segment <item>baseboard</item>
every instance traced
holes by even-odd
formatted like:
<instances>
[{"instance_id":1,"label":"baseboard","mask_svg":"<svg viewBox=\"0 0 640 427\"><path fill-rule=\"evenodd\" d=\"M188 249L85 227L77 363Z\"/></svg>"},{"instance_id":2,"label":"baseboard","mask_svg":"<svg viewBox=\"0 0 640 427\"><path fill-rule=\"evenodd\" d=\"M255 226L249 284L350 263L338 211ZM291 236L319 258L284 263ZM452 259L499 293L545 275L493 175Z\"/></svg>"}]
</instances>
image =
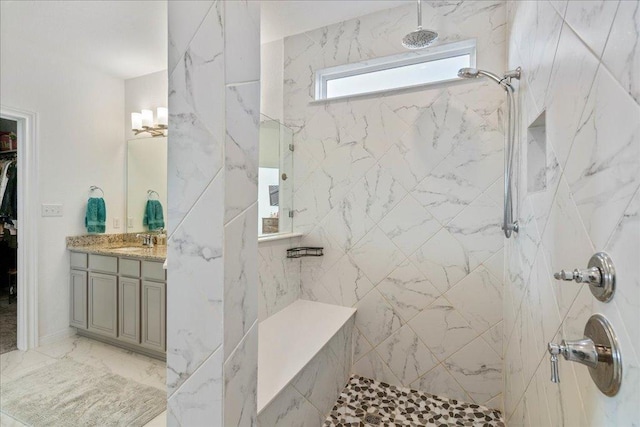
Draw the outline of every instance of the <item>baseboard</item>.
<instances>
[{"instance_id":1,"label":"baseboard","mask_svg":"<svg viewBox=\"0 0 640 427\"><path fill-rule=\"evenodd\" d=\"M68 328L59 331L48 335L39 337L38 345L40 346L50 344L71 336L76 334L75 328L68 327Z\"/></svg>"},{"instance_id":2,"label":"baseboard","mask_svg":"<svg viewBox=\"0 0 640 427\"><path fill-rule=\"evenodd\" d=\"M128 350L133 352L142 354L159 360L166 361L166 353L144 348L139 345L131 344L109 337L81 329L76 330L77 335L87 337L101 342Z\"/></svg>"}]
</instances>

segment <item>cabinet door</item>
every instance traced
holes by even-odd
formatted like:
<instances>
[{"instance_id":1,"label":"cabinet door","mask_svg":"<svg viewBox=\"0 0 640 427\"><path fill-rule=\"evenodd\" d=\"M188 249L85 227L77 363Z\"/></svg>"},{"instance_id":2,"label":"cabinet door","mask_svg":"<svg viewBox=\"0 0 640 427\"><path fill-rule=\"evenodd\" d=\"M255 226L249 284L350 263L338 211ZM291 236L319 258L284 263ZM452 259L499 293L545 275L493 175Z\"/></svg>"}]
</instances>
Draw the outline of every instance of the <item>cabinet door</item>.
<instances>
[{"instance_id":1,"label":"cabinet door","mask_svg":"<svg viewBox=\"0 0 640 427\"><path fill-rule=\"evenodd\" d=\"M87 271L76 270L72 269L70 276L70 326L83 329L87 329Z\"/></svg>"},{"instance_id":2,"label":"cabinet door","mask_svg":"<svg viewBox=\"0 0 640 427\"><path fill-rule=\"evenodd\" d=\"M141 344L145 347L156 350L162 351L166 351L166 343L165 339L166 329L166 284L162 283L143 280L142 283L142 335Z\"/></svg>"},{"instance_id":3,"label":"cabinet door","mask_svg":"<svg viewBox=\"0 0 640 427\"><path fill-rule=\"evenodd\" d=\"M88 299L89 303L88 311L89 317L88 330L94 332L113 337L117 337L117 287L118 285L117 276L90 272L89 275L88 287L89 297Z\"/></svg>"},{"instance_id":4,"label":"cabinet door","mask_svg":"<svg viewBox=\"0 0 640 427\"><path fill-rule=\"evenodd\" d=\"M137 344L140 342L140 281L137 279L125 278L121 277L119 281L118 296L118 339Z\"/></svg>"}]
</instances>

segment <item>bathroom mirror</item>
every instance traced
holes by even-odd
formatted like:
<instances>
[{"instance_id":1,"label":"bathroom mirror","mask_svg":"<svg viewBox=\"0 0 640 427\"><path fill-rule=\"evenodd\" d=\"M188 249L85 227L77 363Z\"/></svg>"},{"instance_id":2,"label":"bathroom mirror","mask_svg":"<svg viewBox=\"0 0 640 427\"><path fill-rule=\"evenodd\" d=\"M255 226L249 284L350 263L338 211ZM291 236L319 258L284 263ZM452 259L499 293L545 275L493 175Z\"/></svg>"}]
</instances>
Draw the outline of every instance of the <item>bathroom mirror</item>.
<instances>
[{"instance_id":1,"label":"bathroom mirror","mask_svg":"<svg viewBox=\"0 0 640 427\"><path fill-rule=\"evenodd\" d=\"M130 233L153 230L160 228L166 228L167 208L167 137L162 137L136 139L128 141L127 170L127 208L126 231ZM152 202L149 207L150 214L145 222L145 213L149 199L159 203Z\"/></svg>"},{"instance_id":2,"label":"bathroom mirror","mask_svg":"<svg viewBox=\"0 0 640 427\"><path fill-rule=\"evenodd\" d=\"M259 236L271 235L279 233L292 233L292 220L290 215L292 211L293 175L293 154L290 148L293 140L293 132L276 120L261 114L260 130L258 200L258 230Z\"/></svg>"}]
</instances>

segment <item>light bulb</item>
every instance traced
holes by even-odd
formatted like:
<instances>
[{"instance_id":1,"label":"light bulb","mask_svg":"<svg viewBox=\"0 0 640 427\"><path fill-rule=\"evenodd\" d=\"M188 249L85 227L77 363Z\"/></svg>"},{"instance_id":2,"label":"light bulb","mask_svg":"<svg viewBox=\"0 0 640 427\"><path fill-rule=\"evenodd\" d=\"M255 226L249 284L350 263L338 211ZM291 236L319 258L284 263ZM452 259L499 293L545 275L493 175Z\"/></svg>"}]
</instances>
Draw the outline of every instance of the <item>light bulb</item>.
<instances>
[{"instance_id":1,"label":"light bulb","mask_svg":"<svg viewBox=\"0 0 640 427\"><path fill-rule=\"evenodd\" d=\"M142 126L145 127L152 127L153 125L153 114L152 110L144 110L143 108L142 113Z\"/></svg>"},{"instance_id":2,"label":"light bulb","mask_svg":"<svg viewBox=\"0 0 640 427\"><path fill-rule=\"evenodd\" d=\"M167 126L168 124L168 109L164 107L158 107L157 110L157 124L163 126Z\"/></svg>"},{"instance_id":3,"label":"light bulb","mask_svg":"<svg viewBox=\"0 0 640 427\"><path fill-rule=\"evenodd\" d=\"M133 112L135 113L131 113L131 124L132 130L138 130L142 128L142 115L141 113Z\"/></svg>"}]
</instances>

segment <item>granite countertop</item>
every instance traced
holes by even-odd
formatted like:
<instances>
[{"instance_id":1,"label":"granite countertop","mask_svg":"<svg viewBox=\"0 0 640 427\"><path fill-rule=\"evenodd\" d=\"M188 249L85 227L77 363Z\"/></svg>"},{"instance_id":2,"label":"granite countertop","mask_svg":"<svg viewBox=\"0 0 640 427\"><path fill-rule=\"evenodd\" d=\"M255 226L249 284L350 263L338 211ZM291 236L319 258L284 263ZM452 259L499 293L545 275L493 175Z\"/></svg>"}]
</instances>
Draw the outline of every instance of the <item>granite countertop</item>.
<instances>
[{"instance_id":1,"label":"granite countertop","mask_svg":"<svg viewBox=\"0 0 640 427\"><path fill-rule=\"evenodd\" d=\"M167 247L164 245L151 248L140 246L123 246L90 245L86 246L79 246L67 247L70 251L87 253L122 257L164 262L166 258L167 251Z\"/></svg>"},{"instance_id":2,"label":"granite countertop","mask_svg":"<svg viewBox=\"0 0 640 427\"><path fill-rule=\"evenodd\" d=\"M152 248L142 246L135 233L127 234L108 234L94 235L70 236L66 238L67 248L70 251L113 256L142 259L144 260L165 262L167 254L167 245L157 245Z\"/></svg>"}]
</instances>

